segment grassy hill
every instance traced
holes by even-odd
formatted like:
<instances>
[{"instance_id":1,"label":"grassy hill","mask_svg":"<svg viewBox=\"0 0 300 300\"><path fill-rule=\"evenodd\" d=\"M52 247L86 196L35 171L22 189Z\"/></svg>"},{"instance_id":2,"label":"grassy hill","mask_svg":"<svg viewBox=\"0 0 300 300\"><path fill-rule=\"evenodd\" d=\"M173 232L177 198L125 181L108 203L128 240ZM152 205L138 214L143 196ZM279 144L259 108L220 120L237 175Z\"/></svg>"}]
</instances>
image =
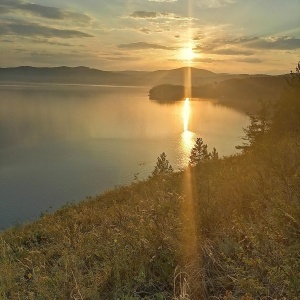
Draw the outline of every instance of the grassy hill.
<instances>
[{"instance_id":1,"label":"grassy hill","mask_svg":"<svg viewBox=\"0 0 300 300\"><path fill-rule=\"evenodd\" d=\"M245 132L255 137L242 154L218 159L206 159L180 172L162 174L141 182L134 182L130 186L118 188L99 196L62 209L53 214L45 214L36 222L4 231L0 235L0 298L5 299L200 299L299 299L300 291L300 184L300 82L295 80L280 98L269 130L263 133L260 129L262 118L258 116L258 122L247 128Z\"/></svg>"}]
</instances>

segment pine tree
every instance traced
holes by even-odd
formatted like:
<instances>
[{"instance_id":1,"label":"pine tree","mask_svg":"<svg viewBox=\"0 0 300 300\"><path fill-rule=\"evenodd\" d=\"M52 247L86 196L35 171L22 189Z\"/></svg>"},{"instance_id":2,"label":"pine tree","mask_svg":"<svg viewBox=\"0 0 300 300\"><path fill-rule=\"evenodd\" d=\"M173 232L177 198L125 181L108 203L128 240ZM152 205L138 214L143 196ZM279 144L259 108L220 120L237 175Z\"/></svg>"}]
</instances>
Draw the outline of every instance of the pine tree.
<instances>
[{"instance_id":1,"label":"pine tree","mask_svg":"<svg viewBox=\"0 0 300 300\"><path fill-rule=\"evenodd\" d=\"M278 102L273 120L273 124L272 128L274 132L280 133L285 132L295 133L299 135L300 131L300 61L296 67L296 72L291 71L291 74L288 78L288 86L282 94Z\"/></svg>"},{"instance_id":2,"label":"pine tree","mask_svg":"<svg viewBox=\"0 0 300 300\"><path fill-rule=\"evenodd\" d=\"M269 131L270 127L270 121L269 114L270 116L269 108L268 104L265 102L261 102L261 107L257 115L249 114L250 121L250 125L243 129L245 136L241 139L246 142L243 142L242 145L239 145L234 148L241 150L245 152L249 151L253 145L257 143L265 134L265 133Z\"/></svg>"},{"instance_id":3,"label":"pine tree","mask_svg":"<svg viewBox=\"0 0 300 300\"><path fill-rule=\"evenodd\" d=\"M209 153L210 158L214 161L218 160L219 159L219 155L216 149L217 148L213 148L213 151Z\"/></svg>"},{"instance_id":4,"label":"pine tree","mask_svg":"<svg viewBox=\"0 0 300 300\"><path fill-rule=\"evenodd\" d=\"M207 149L207 145L203 143L203 142L202 138L197 138L194 146L191 151L190 160L189 164L192 166L196 166L197 165L202 161L204 161L209 159L209 155Z\"/></svg>"},{"instance_id":5,"label":"pine tree","mask_svg":"<svg viewBox=\"0 0 300 300\"><path fill-rule=\"evenodd\" d=\"M172 166L170 165L168 160L166 159L166 155L164 152L157 158L157 162L155 167L153 171L152 172L152 177L154 177L160 175L168 175L172 173L174 171Z\"/></svg>"}]
</instances>

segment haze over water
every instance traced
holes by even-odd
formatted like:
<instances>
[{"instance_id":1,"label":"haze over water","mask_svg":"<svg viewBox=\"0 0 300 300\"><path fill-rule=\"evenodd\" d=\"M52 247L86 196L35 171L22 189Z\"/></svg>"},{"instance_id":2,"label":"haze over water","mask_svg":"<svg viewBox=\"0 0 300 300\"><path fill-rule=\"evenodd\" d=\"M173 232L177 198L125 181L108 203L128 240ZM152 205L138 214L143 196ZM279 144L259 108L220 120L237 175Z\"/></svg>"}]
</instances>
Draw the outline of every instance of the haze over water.
<instances>
[{"instance_id":1,"label":"haze over water","mask_svg":"<svg viewBox=\"0 0 300 300\"><path fill-rule=\"evenodd\" d=\"M235 152L234 146L240 143L239 137L243 135L242 128L248 124L248 117L229 108L215 105L211 102L190 100L188 104L184 101L163 105L148 99L148 90L144 88L90 86L16 85L16 86L0 86L0 199L0 228L5 228L20 222L36 219L43 211L56 209L69 202L82 200L87 196L93 196L115 186L132 182L135 176L140 180L146 178L152 171L159 155L164 151L175 169L179 169L187 165L190 150L196 138L201 136L211 151L215 146L221 155L227 155Z\"/></svg>"}]
</instances>

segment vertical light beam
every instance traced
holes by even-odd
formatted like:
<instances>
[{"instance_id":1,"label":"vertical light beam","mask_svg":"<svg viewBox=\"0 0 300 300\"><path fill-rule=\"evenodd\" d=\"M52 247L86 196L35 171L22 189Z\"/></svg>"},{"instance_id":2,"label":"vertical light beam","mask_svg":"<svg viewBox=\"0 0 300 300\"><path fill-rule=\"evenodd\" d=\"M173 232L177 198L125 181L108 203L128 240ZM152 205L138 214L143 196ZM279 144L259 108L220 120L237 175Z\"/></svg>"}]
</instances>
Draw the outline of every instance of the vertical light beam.
<instances>
[{"instance_id":1,"label":"vertical light beam","mask_svg":"<svg viewBox=\"0 0 300 300\"><path fill-rule=\"evenodd\" d=\"M186 98L184 102L183 113L183 126L184 132L188 131L188 128L190 116L190 105L189 98Z\"/></svg>"},{"instance_id":2,"label":"vertical light beam","mask_svg":"<svg viewBox=\"0 0 300 300\"><path fill-rule=\"evenodd\" d=\"M184 268L184 272L190 276L187 278L188 284L191 289L191 297L197 299L203 299L203 292L201 284L200 285L201 279L194 276L195 272L199 272L201 269L201 253L199 253L199 246L200 238L197 231L197 222L196 218L197 202L197 190L194 188L197 186L194 175L194 171L190 164L184 172L182 186L183 194L185 198L182 204L181 210L182 228L182 261ZM185 100L183 110L183 126L184 131L182 135L182 140L187 144L186 140L191 140L192 135L189 135L188 127L190 116L190 99L192 96L192 78L191 61L188 65L185 69L184 67ZM188 11L190 19L190 25L187 33L190 45L192 42L192 0L188 0Z\"/></svg>"}]
</instances>

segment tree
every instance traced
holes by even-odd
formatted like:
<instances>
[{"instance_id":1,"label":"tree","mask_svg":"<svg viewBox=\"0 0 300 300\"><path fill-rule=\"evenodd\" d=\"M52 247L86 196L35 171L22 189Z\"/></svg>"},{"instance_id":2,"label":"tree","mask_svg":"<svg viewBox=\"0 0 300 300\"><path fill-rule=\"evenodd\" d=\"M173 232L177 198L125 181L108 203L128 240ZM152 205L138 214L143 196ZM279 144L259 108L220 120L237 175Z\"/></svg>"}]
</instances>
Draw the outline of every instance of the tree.
<instances>
[{"instance_id":1,"label":"tree","mask_svg":"<svg viewBox=\"0 0 300 300\"><path fill-rule=\"evenodd\" d=\"M166 159L166 155L164 152L157 158L157 162L155 167L153 171L152 172L152 177L154 177L160 175L168 175L172 173L174 171L172 166L170 165L168 160Z\"/></svg>"},{"instance_id":2,"label":"tree","mask_svg":"<svg viewBox=\"0 0 300 300\"><path fill-rule=\"evenodd\" d=\"M296 84L297 86L300 82L300 61L299 61L295 69L296 72L291 71L290 73L292 78L292 80L290 82L291 85Z\"/></svg>"},{"instance_id":3,"label":"tree","mask_svg":"<svg viewBox=\"0 0 300 300\"><path fill-rule=\"evenodd\" d=\"M194 166L198 165L201 161L205 161L209 159L210 157L207 150L207 145L203 143L203 142L202 138L197 138L194 146L191 151L190 160L189 164L192 166Z\"/></svg>"},{"instance_id":4,"label":"tree","mask_svg":"<svg viewBox=\"0 0 300 300\"><path fill-rule=\"evenodd\" d=\"M258 115L249 114L250 121L250 125L243 129L245 136L241 138L243 139L242 140L246 141L239 145L234 148L241 150L245 152L250 150L252 146L262 139L266 132L270 131L270 114L269 105L265 102L261 101L261 107L257 114Z\"/></svg>"},{"instance_id":5,"label":"tree","mask_svg":"<svg viewBox=\"0 0 300 300\"><path fill-rule=\"evenodd\" d=\"M209 157L214 161L218 160L219 159L219 155L216 149L217 148L213 148L213 151L209 153Z\"/></svg>"},{"instance_id":6,"label":"tree","mask_svg":"<svg viewBox=\"0 0 300 300\"><path fill-rule=\"evenodd\" d=\"M300 61L296 68L296 72L291 71L291 75L288 79L288 86L282 94L278 102L273 120L273 131L279 133L286 132L295 133L299 134L300 130Z\"/></svg>"}]
</instances>

